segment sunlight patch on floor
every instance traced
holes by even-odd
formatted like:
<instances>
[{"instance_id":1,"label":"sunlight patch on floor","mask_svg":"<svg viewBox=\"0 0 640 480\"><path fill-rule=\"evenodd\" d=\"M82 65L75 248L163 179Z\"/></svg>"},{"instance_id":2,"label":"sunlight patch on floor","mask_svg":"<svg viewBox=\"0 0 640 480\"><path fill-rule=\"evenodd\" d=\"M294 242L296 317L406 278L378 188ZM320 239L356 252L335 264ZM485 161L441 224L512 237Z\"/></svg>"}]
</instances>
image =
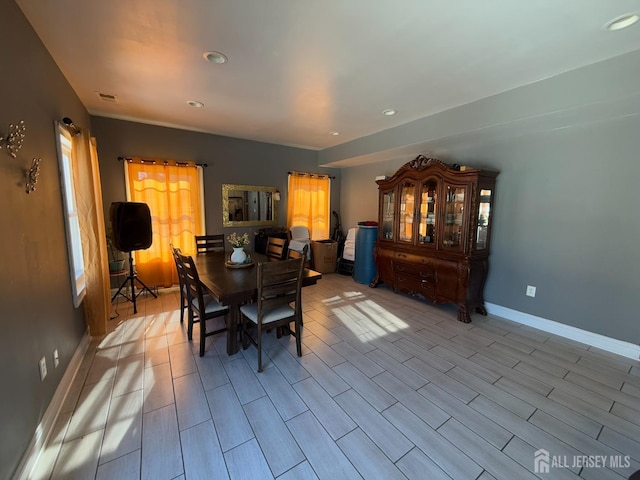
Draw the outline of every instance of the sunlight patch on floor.
<instances>
[{"instance_id":1,"label":"sunlight patch on floor","mask_svg":"<svg viewBox=\"0 0 640 480\"><path fill-rule=\"evenodd\" d=\"M365 300L365 301L357 303L358 308L362 309L368 316L368 318L376 322L381 326L392 332L396 332L403 329L409 328L410 325L372 300Z\"/></svg>"},{"instance_id":2,"label":"sunlight patch on floor","mask_svg":"<svg viewBox=\"0 0 640 480\"><path fill-rule=\"evenodd\" d=\"M342 294L346 299L350 299L350 300L354 299L358 297L363 297L365 296L362 292L358 291L351 291L347 292L343 292Z\"/></svg>"},{"instance_id":3,"label":"sunlight patch on floor","mask_svg":"<svg viewBox=\"0 0 640 480\"><path fill-rule=\"evenodd\" d=\"M97 346L98 349L102 350L115 347L119 347L121 341L122 335L125 329L123 325L119 325L117 328L110 332L101 340Z\"/></svg>"},{"instance_id":4,"label":"sunlight patch on floor","mask_svg":"<svg viewBox=\"0 0 640 480\"><path fill-rule=\"evenodd\" d=\"M344 301L342 297L338 295L331 297L322 299L322 303L323 303L328 306L334 305L336 304L343 303Z\"/></svg>"},{"instance_id":5,"label":"sunlight patch on floor","mask_svg":"<svg viewBox=\"0 0 640 480\"><path fill-rule=\"evenodd\" d=\"M342 300L349 303L341 306L332 308L332 311L340 321L364 342L383 337L389 334L410 327L407 323L372 300L367 299L365 295L359 292L343 292L343 296ZM334 305L339 303L335 298L341 298L341 296L330 297Z\"/></svg>"}]
</instances>

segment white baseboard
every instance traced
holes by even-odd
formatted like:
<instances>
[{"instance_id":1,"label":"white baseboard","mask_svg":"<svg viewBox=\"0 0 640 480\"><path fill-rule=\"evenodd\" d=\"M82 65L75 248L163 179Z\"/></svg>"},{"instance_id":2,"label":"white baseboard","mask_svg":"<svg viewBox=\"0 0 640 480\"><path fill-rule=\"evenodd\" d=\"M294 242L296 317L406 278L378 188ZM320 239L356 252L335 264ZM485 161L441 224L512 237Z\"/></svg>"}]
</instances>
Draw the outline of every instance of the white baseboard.
<instances>
[{"instance_id":1,"label":"white baseboard","mask_svg":"<svg viewBox=\"0 0 640 480\"><path fill-rule=\"evenodd\" d=\"M640 346L632 343L622 341L575 327L532 315L498 305L487 303L485 305L489 313L522 324L551 333L617 354L637 360L640 359Z\"/></svg>"},{"instance_id":2,"label":"white baseboard","mask_svg":"<svg viewBox=\"0 0 640 480\"><path fill-rule=\"evenodd\" d=\"M90 343L90 336L88 331L86 331L71 359L63 376L26 450L12 478L14 480L27 480L30 476L38 460L43 449L47 443L50 437L65 400L72 385Z\"/></svg>"}]
</instances>

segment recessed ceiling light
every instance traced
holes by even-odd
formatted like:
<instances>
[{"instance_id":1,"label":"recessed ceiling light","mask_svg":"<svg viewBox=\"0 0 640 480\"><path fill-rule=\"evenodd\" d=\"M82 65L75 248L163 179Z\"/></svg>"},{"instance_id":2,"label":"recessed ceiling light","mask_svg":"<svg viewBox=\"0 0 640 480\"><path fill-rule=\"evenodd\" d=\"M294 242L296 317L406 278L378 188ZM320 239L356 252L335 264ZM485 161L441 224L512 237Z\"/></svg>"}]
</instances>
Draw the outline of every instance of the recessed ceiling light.
<instances>
[{"instance_id":1,"label":"recessed ceiling light","mask_svg":"<svg viewBox=\"0 0 640 480\"><path fill-rule=\"evenodd\" d=\"M223 54L219 52L215 51L207 51L203 53L203 56L207 61L218 64L223 64L227 62L228 58Z\"/></svg>"},{"instance_id":2,"label":"recessed ceiling light","mask_svg":"<svg viewBox=\"0 0 640 480\"><path fill-rule=\"evenodd\" d=\"M382 111L382 114L386 116L392 116L396 114L398 112L394 109L387 109Z\"/></svg>"},{"instance_id":3,"label":"recessed ceiling light","mask_svg":"<svg viewBox=\"0 0 640 480\"><path fill-rule=\"evenodd\" d=\"M202 102L190 100L191 101L187 101L187 104L195 108L200 108L204 107L204 104Z\"/></svg>"},{"instance_id":4,"label":"recessed ceiling light","mask_svg":"<svg viewBox=\"0 0 640 480\"><path fill-rule=\"evenodd\" d=\"M333 136L337 136L340 135L340 132L336 131L332 131L328 133Z\"/></svg>"},{"instance_id":5,"label":"recessed ceiling light","mask_svg":"<svg viewBox=\"0 0 640 480\"><path fill-rule=\"evenodd\" d=\"M614 31L623 29L632 25L636 23L640 18L638 14L633 13L629 13L615 18L606 23L603 27L605 30Z\"/></svg>"}]
</instances>

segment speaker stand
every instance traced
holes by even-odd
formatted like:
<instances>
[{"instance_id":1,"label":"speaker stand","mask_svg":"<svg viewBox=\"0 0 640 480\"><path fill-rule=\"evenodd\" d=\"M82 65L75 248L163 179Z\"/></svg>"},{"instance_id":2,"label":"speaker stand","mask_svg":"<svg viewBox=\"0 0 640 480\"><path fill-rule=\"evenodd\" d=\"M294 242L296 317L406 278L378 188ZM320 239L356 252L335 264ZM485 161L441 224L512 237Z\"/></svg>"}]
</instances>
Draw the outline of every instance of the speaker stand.
<instances>
[{"instance_id":1,"label":"speaker stand","mask_svg":"<svg viewBox=\"0 0 640 480\"><path fill-rule=\"evenodd\" d=\"M111 299L112 302L119 295L123 296L127 300L133 302L133 313L137 313L136 301L136 297L145 291L151 294L155 299L158 296L143 282L138 278L134 271L132 251L129 251L129 275L125 279ZM131 295L130 297L126 295L126 290L123 292L128 282L130 285ZM135 291L135 284L136 280L142 287L137 293Z\"/></svg>"}]
</instances>

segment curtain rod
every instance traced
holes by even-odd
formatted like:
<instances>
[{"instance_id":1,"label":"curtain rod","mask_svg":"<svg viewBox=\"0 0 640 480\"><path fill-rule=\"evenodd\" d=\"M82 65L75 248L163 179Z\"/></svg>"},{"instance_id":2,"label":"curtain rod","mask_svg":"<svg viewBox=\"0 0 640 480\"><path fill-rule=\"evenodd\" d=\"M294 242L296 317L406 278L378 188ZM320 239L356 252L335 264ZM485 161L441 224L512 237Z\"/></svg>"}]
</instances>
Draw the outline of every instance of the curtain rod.
<instances>
[{"instance_id":1,"label":"curtain rod","mask_svg":"<svg viewBox=\"0 0 640 480\"><path fill-rule=\"evenodd\" d=\"M307 176L314 177L326 177L331 179L335 179L336 177L335 176L331 176L327 174L322 174L310 173L293 171L289 171L288 174L291 175Z\"/></svg>"},{"instance_id":2,"label":"curtain rod","mask_svg":"<svg viewBox=\"0 0 640 480\"><path fill-rule=\"evenodd\" d=\"M163 163L164 165L168 165L170 161L164 160L146 159L140 158L140 160L143 164L146 163L154 164ZM189 162L181 162L175 161L175 166L189 166ZM125 157L120 156L116 158L120 161L124 160L128 161L132 161L134 159L130 157ZM195 166L208 167L208 164L204 163L205 164L199 163L194 163Z\"/></svg>"}]
</instances>

